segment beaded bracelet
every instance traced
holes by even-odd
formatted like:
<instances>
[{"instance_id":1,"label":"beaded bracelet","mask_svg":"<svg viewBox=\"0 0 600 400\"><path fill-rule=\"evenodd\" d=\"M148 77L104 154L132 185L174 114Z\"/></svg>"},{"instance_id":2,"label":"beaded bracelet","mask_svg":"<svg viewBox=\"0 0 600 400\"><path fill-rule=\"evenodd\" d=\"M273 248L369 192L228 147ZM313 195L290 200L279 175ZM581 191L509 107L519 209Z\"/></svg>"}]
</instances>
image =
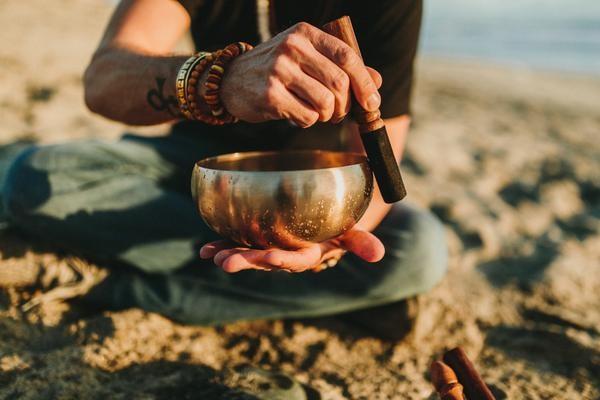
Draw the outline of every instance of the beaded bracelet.
<instances>
[{"instance_id":1,"label":"beaded bracelet","mask_svg":"<svg viewBox=\"0 0 600 400\"><path fill-rule=\"evenodd\" d=\"M176 92L180 110L187 119L198 120L213 125L221 125L239 120L227 112L220 100L220 85L227 65L236 57L253 48L250 44L240 42L229 45L225 49L210 53L202 52L189 58L182 66L177 75ZM198 107L198 83L207 66L212 63L205 85L206 91L204 100L210 110L210 114L203 113Z\"/></svg>"},{"instance_id":2,"label":"beaded bracelet","mask_svg":"<svg viewBox=\"0 0 600 400\"><path fill-rule=\"evenodd\" d=\"M211 64L220 53L218 50L217 52L209 54L201 60L192 68L187 84L186 97L193 120L198 120L213 125L221 125L225 123L210 114L203 113L201 109L198 106L198 85L200 82L200 78L210 63Z\"/></svg>"},{"instance_id":3,"label":"beaded bracelet","mask_svg":"<svg viewBox=\"0 0 600 400\"><path fill-rule=\"evenodd\" d=\"M238 119L229 113L222 104L220 97L221 82L225 73L226 66L236 57L252 49L252 46L243 42L238 42L229 45L216 56L214 61L209 70L208 76L205 83L205 90L204 99L210 110L213 117L224 123L238 122Z\"/></svg>"},{"instance_id":4,"label":"beaded bracelet","mask_svg":"<svg viewBox=\"0 0 600 400\"><path fill-rule=\"evenodd\" d=\"M208 65L212 63L221 51L213 53L202 52L189 58L182 66L177 76L177 90L176 90L179 107L183 115L188 119L200 121L212 125L222 125L226 122L215 117L210 114L204 113L199 109L197 100L198 86L201 77Z\"/></svg>"}]
</instances>

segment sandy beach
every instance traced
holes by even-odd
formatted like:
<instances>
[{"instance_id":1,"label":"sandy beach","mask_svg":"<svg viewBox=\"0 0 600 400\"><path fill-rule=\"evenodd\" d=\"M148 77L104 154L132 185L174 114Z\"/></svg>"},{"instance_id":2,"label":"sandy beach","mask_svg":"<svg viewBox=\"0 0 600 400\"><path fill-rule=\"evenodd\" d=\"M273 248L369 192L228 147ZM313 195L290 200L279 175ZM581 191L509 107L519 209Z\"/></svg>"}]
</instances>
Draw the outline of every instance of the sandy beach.
<instances>
[{"instance_id":1,"label":"sandy beach","mask_svg":"<svg viewBox=\"0 0 600 400\"><path fill-rule=\"evenodd\" d=\"M450 251L449 274L439 286L421 298L421 311L412 335L398 344L382 341L333 317L311 320L242 322L215 328L180 325L161 316L136 309L120 311L89 310L50 300L30 308L22 306L55 288L56 281L28 288L22 285L38 266L67 272L66 264L75 262L70 256L11 230L0 232L0 282L9 280L2 271L22 268L23 274L0 290L0 399L170 399L241 399L245 384L236 372L244 364L288 373L306 386L307 399L436 399L427 372L429 364L447 349L460 345L465 349L498 399L600 399L600 78L429 58L420 59L413 103L414 121L402 166L411 202L430 208L445 224ZM81 76L112 10L108 3L77 0L55 2L6 0L0 3L0 145L22 138L47 143L90 137L112 139L126 131L164 133L167 126L139 129L117 124L91 114L83 104Z\"/></svg>"}]
</instances>

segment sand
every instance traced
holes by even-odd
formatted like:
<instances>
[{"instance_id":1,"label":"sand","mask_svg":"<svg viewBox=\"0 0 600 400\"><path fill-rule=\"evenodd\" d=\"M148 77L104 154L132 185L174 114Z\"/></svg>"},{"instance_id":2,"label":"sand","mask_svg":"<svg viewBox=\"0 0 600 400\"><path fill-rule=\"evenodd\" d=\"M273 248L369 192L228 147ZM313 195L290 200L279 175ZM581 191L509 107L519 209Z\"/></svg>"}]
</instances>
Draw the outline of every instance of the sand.
<instances>
[{"instance_id":1,"label":"sand","mask_svg":"<svg viewBox=\"0 0 600 400\"><path fill-rule=\"evenodd\" d=\"M414 107L414 125L403 166L411 201L432 209L445 223L451 255L448 278L421 299L421 312L412 336L398 343L382 341L336 319L245 322L214 328L179 325L161 316L136 309L114 312L83 309L59 302L49 302L25 312L22 306L53 287L52 281L37 287L6 287L0 290L0 399L81 398L165 399L170 398L229 399L243 387L235 371L242 363L285 372L307 385L310 399L434 399L427 372L428 364L447 348L463 345L498 398L557 399L600 398L600 116L600 79L427 58L420 60ZM87 137L114 138L129 128L89 114L82 103L81 75L111 10L107 3L78 0L44 1L6 0L0 3L0 142L29 138L48 143ZM24 279L39 266L65 272L68 256L10 231L0 234L0 277L3 268L22 268ZM161 132L165 127L153 127L145 132Z\"/></svg>"}]
</instances>

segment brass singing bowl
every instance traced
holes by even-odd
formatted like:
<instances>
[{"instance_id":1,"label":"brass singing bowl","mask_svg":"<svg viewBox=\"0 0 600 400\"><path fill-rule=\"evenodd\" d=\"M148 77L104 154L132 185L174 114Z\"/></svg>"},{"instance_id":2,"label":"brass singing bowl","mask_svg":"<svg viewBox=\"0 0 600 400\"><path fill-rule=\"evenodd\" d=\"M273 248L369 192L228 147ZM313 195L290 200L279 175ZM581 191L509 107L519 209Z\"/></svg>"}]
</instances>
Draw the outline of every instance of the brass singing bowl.
<instances>
[{"instance_id":1,"label":"brass singing bowl","mask_svg":"<svg viewBox=\"0 0 600 400\"><path fill-rule=\"evenodd\" d=\"M336 237L350 229L361 217L367 208L372 196L373 178L365 156L357 153L351 153L309 150L303 151L234 153L205 159L196 163L192 178L192 193L201 216L207 225L220 235L246 246L261 248L276 247L290 249L301 247Z\"/></svg>"}]
</instances>

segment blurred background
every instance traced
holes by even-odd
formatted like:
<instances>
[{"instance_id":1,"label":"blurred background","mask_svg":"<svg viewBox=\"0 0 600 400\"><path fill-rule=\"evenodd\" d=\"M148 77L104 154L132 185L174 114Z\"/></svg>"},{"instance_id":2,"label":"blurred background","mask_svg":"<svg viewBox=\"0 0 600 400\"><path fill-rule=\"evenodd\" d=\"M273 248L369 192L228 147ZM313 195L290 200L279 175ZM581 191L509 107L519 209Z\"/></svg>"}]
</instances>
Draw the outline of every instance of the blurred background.
<instances>
[{"instance_id":1,"label":"blurred background","mask_svg":"<svg viewBox=\"0 0 600 400\"><path fill-rule=\"evenodd\" d=\"M511 66L600 74L600 2L593 0L523 0L514 2L498 0L425 0L425 21L423 33L422 48L424 54L433 54L456 58L480 59Z\"/></svg>"},{"instance_id":2,"label":"blurred background","mask_svg":"<svg viewBox=\"0 0 600 400\"><path fill-rule=\"evenodd\" d=\"M320 393L321 399L432 398L426 371L432 359L450 346L463 345L499 398L600 399L600 76L600 3L596 0L427 0L413 102L413 124L402 166L411 201L429 209L445 223L450 256L449 274L442 284L421 299L421 313L411 340L389 344L352 329L336 320L239 323L217 328L183 326L156 315L138 310L84 312L66 303L47 302L26 312L21 307L27 300L53 289L55 281L30 287L16 283L0 289L0 398L198 398L224 398L237 383L227 373L242 362L287 372ZM81 76L116 2L100 0L0 0L0 144L24 138L46 144L92 137L108 141L127 131L163 134L167 126L138 129L111 122L89 113L83 103ZM0 267L62 271L68 256L11 231L0 233Z\"/></svg>"}]
</instances>

